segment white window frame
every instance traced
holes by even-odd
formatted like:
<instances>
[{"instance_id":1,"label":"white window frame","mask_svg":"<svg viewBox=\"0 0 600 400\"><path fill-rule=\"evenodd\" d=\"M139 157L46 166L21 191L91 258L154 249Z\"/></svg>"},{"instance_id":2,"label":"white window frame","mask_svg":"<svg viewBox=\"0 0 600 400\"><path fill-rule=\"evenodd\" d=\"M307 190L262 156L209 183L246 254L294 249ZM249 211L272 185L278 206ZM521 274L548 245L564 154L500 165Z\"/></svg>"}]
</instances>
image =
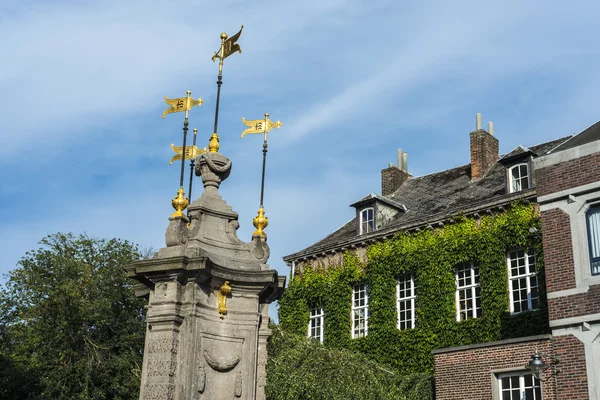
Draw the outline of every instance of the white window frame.
<instances>
[{"instance_id":1,"label":"white window frame","mask_svg":"<svg viewBox=\"0 0 600 400\"><path fill-rule=\"evenodd\" d=\"M360 218L359 225L359 233L362 234L373 232L375 229L375 211L373 207L369 207L361 210L359 214ZM369 210L371 212L372 218L369 220L368 215ZM367 227L366 229L367 230L363 229L363 225ZM368 229L370 225L371 229Z\"/></svg>"},{"instance_id":2,"label":"white window frame","mask_svg":"<svg viewBox=\"0 0 600 400\"><path fill-rule=\"evenodd\" d=\"M307 336L313 339L318 339L321 344L324 340L324 319L325 311L323 306L311 308L310 313Z\"/></svg>"},{"instance_id":3,"label":"white window frame","mask_svg":"<svg viewBox=\"0 0 600 400\"><path fill-rule=\"evenodd\" d=\"M508 282L509 297L510 303L509 307L512 314L516 314L527 311L531 311L539 309L539 281L536 269L536 259L532 249L516 248L517 249L512 249L507 252ZM515 311L515 291L526 289L527 303L527 308L523 310ZM511 258L512 254L516 254L515 260L517 263L516 265L519 269L519 260L523 260L524 262L525 273L519 273L516 275L513 274L513 258ZM517 290L513 288L513 282L518 281L520 286L524 279L525 285L524 287L519 286ZM537 296L532 296L532 290L536 288ZM534 287L531 283L532 278L535 278L536 285ZM533 307L534 298L537 302L537 307ZM519 256L519 252L523 252L523 257Z\"/></svg>"},{"instance_id":4,"label":"white window frame","mask_svg":"<svg viewBox=\"0 0 600 400\"><path fill-rule=\"evenodd\" d=\"M369 301L369 290L368 285L360 283L353 286L351 315L352 325L352 339L366 336L368 333L368 323L369 309L368 305ZM363 327L361 329L360 323L362 319L363 323ZM362 312L362 318L360 317Z\"/></svg>"},{"instance_id":5,"label":"white window frame","mask_svg":"<svg viewBox=\"0 0 600 400\"><path fill-rule=\"evenodd\" d=\"M479 277L479 266L472 262L467 263L463 263L455 268L455 279L456 289L455 293L456 315L457 321L463 321L469 319L477 318L482 314L481 299L481 285ZM472 316L468 315L469 310L467 307L464 316L462 311L464 307L461 306L466 302L471 301L472 308L470 309ZM468 275L461 279L459 276L460 271L468 272ZM463 290L466 295L464 301L461 302L460 295ZM479 300L479 306L477 306L478 298ZM465 281L469 280L469 284ZM463 279L465 282L461 282Z\"/></svg>"},{"instance_id":6,"label":"white window frame","mask_svg":"<svg viewBox=\"0 0 600 400\"><path fill-rule=\"evenodd\" d=\"M400 330L414 329L415 325L415 301L416 297L415 292L414 275L410 272L408 272L403 274L397 282L396 289L397 322L397 328ZM410 318L402 318L402 312L406 313L407 311L410 312ZM404 311L401 311L401 305L404 305Z\"/></svg>"},{"instance_id":7,"label":"white window frame","mask_svg":"<svg viewBox=\"0 0 600 400\"><path fill-rule=\"evenodd\" d=\"M590 272L592 276L600 275L600 204L594 204L585 212L586 226L586 231L589 251L590 265ZM592 215L595 217L592 223Z\"/></svg>"},{"instance_id":8,"label":"white window frame","mask_svg":"<svg viewBox=\"0 0 600 400\"><path fill-rule=\"evenodd\" d=\"M531 188L530 170L529 163L525 162L526 163L520 163L513 166L508 169L509 193L514 193ZM513 173L514 169L518 171L518 178L513 178ZM526 175L521 175L521 167L524 166L526 171ZM527 185L527 188L523 188L522 182L524 178Z\"/></svg>"},{"instance_id":9,"label":"white window frame","mask_svg":"<svg viewBox=\"0 0 600 400\"><path fill-rule=\"evenodd\" d=\"M512 381L510 382L511 386L508 388L503 387L502 382L503 378L513 378L518 377L518 384L519 394L516 399L519 400L525 399L524 394L527 389L533 389L533 394L534 396L532 400L542 400L543 398L541 381L537 378L532 375L531 371L514 371L516 372L505 373L497 375L498 391L498 398L503 400L503 392L509 391L512 389L516 389L516 385L514 388L512 386ZM525 379L526 376L531 376L532 380L532 386L526 386ZM535 388L539 388L539 398L535 393ZM513 396L511 400L515 399ZM530 400L530 397L526 398Z\"/></svg>"}]
</instances>

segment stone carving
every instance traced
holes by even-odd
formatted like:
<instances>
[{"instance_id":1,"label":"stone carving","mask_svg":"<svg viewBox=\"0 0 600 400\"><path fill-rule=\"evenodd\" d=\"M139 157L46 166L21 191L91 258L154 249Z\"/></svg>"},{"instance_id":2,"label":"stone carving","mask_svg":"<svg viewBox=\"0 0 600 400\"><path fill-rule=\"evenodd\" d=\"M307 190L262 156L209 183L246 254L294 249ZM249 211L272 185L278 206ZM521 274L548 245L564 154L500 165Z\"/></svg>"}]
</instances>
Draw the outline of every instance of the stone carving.
<instances>
[{"instance_id":1,"label":"stone carving","mask_svg":"<svg viewBox=\"0 0 600 400\"><path fill-rule=\"evenodd\" d=\"M230 220L226 228L226 232L227 236L230 240L232 243L241 244L242 244L242 242L237 236L237 230L239 227L239 221L235 220Z\"/></svg>"},{"instance_id":2,"label":"stone carving","mask_svg":"<svg viewBox=\"0 0 600 400\"><path fill-rule=\"evenodd\" d=\"M157 384L149 384L145 385L144 390L143 400L174 400L174 385L170 384L163 384L159 383Z\"/></svg>"},{"instance_id":3,"label":"stone carving","mask_svg":"<svg viewBox=\"0 0 600 400\"><path fill-rule=\"evenodd\" d=\"M205 188L209 187L213 187L218 189L222 181L228 177L231 171L232 162L228 158L219 153L206 153L196 157L196 174L201 176Z\"/></svg>"},{"instance_id":4,"label":"stone carving","mask_svg":"<svg viewBox=\"0 0 600 400\"><path fill-rule=\"evenodd\" d=\"M238 371L236 374L235 385L234 393L235 397L241 397L242 393L242 376L241 372Z\"/></svg>"},{"instance_id":5,"label":"stone carving","mask_svg":"<svg viewBox=\"0 0 600 400\"><path fill-rule=\"evenodd\" d=\"M148 368L148 376L174 376L177 364L173 361L169 360L149 360L147 368Z\"/></svg>"},{"instance_id":6,"label":"stone carving","mask_svg":"<svg viewBox=\"0 0 600 400\"><path fill-rule=\"evenodd\" d=\"M206 374L204 370L204 367L200 366L198 368L198 373L197 390L199 393L203 393L205 389L206 385Z\"/></svg>"},{"instance_id":7,"label":"stone carving","mask_svg":"<svg viewBox=\"0 0 600 400\"><path fill-rule=\"evenodd\" d=\"M257 237L253 237L253 239L251 243L253 247L252 253L255 258L261 262L265 263L269 259L270 255L270 247L266 244L266 240L262 238Z\"/></svg>"},{"instance_id":8,"label":"stone carving","mask_svg":"<svg viewBox=\"0 0 600 400\"><path fill-rule=\"evenodd\" d=\"M186 225L187 223L184 219L178 218L172 219L167 228L165 235L165 240L167 247L170 247L187 244L188 236L188 229Z\"/></svg>"},{"instance_id":9,"label":"stone carving","mask_svg":"<svg viewBox=\"0 0 600 400\"><path fill-rule=\"evenodd\" d=\"M149 341L147 345L147 350L146 348L147 353L168 353L177 354L179 341L176 337L171 338L167 337L163 337L161 338L154 338Z\"/></svg>"},{"instance_id":10,"label":"stone carving","mask_svg":"<svg viewBox=\"0 0 600 400\"><path fill-rule=\"evenodd\" d=\"M207 350L204 350L203 355L208 364L213 370L221 372L226 372L232 369L239 363L240 359L239 355L232 357L213 357L209 354Z\"/></svg>"}]
</instances>

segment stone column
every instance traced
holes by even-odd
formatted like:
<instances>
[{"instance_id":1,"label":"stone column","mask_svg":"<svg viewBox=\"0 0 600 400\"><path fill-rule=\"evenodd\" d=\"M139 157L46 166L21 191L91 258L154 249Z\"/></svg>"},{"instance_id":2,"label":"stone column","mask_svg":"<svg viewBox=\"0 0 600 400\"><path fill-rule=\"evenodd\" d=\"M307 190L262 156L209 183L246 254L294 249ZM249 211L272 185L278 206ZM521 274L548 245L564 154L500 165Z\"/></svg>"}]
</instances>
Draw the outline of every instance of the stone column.
<instances>
[{"instance_id":1,"label":"stone column","mask_svg":"<svg viewBox=\"0 0 600 400\"><path fill-rule=\"evenodd\" d=\"M159 250L152 259L135 262L126 268L128 275L141 282L136 293L148 297L148 318L140 395L140 400L185 400L192 399L229 400L234 399L252 400L265 398L264 389L266 378L266 347L269 336L267 304L281 296L286 277L278 277L277 272L268 268L269 249L265 236L254 237L248 244L237 238L238 216L218 193L219 185L231 172L231 161L215 151L197 157L196 174L202 176L205 189L201 197L190 205L191 223L181 219L172 220L167 229L166 238L167 247Z\"/></svg>"}]
</instances>

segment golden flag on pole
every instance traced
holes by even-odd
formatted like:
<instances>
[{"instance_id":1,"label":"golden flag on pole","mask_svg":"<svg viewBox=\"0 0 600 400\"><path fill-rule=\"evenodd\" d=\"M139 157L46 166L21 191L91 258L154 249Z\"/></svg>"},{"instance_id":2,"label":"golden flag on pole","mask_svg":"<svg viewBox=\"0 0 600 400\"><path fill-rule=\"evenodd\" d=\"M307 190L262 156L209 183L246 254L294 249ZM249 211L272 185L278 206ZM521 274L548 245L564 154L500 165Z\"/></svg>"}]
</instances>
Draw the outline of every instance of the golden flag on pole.
<instances>
[{"instance_id":1,"label":"golden flag on pole","mask_svg":"<svg viewBox=\"0 0 600 400\"><path fill-rule=\"evenodd\" d=\"M165 110L161 118L165 118L166 115L170 113L189 111L192 107L196 105L200 106L203 104L204 100L200 98L197 100L192 99L191 97L186 97L180 98L168 99L165 95L164 98L165 102L171 106Z\"/></svg>"},{"instance_id":2,"label":"golden flag on pole","mask_svg":"<svg viewBox=\"0 0 600 400\"><path fill-rule=\"evenodd\" d=\"M242 116L242 120L245 125L250 127L242 132L241 137L242 138L247 134L252 134L267 133L273 128L279 129L284 124L280 121L274 122L270 120L266 117L265 119L257 120L246 120Z\"/></svg>"},{"instance_id":3,"label":"golden flag on pole","mask_svg":"<svg viewBox=\"0 0 600 400\"><path fill-rule=\"evenodd\" d=\"M243 28L242 24L240 31L236 34L224 41L222 47L213 55L212 60L213 62L217 58L223 60L231 55L236 52L242 53L242 51L239 44L235 43L241 35ZM226 35L223 37L227 37Z\"/></svg>"},{"instance_id":4,"label":"golden flag on pole","mask_svg":"<svg viewBox=\"0 0 600 400\"><path fill-rule=\"evenodd\" d=\"M207 148L201 149L194 145L192 146L186 146L185 156L185 160L190 160L195 159L199 155L208 152ZM172 165L174 161L182 159L182 146L175 146L171 143L171 148L176 154L172 158L169 163L169 165Z\"/></svg>"}]
</instances>

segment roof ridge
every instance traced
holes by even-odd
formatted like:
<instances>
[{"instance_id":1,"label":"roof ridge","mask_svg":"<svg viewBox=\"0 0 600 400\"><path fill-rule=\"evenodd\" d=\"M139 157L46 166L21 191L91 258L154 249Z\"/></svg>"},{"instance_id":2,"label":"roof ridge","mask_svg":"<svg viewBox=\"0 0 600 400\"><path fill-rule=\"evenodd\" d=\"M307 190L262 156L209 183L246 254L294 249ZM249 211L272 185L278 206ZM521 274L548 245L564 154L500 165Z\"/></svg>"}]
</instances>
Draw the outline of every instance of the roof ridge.
<instances>
[{"instance_id":1,"label":"roof ridge","mask_svg":"<svg viewBox=\"0 0 600 400\"><path fill-rule=\"evenodd\" d=\"M444 170L434 172L424 175L416 177L411 178L410 180L420 179L424 177L441 173L457 169L463 168L467 166L470 166L470 163L466 163L468 164L465 164L455 167ZM410 179L407 179L407 183L409 180Z\"/></svg>"},{"instance_id":2,"label":"roof ridge","mask_svg":"<svg viewBox=\"0 0 600 400\"><path fill-rule=\"evenodd\" d=\"M572 134L552 140L540 143L530 146L528 147L535 147L544 145L549 143L556 142L560 141L560 143L558 144L550 150L545 153L547 153L553 150L557 147L563 144L571 139L576 136L578 135L576 134Z\"/></svg>"}]
</instances>

